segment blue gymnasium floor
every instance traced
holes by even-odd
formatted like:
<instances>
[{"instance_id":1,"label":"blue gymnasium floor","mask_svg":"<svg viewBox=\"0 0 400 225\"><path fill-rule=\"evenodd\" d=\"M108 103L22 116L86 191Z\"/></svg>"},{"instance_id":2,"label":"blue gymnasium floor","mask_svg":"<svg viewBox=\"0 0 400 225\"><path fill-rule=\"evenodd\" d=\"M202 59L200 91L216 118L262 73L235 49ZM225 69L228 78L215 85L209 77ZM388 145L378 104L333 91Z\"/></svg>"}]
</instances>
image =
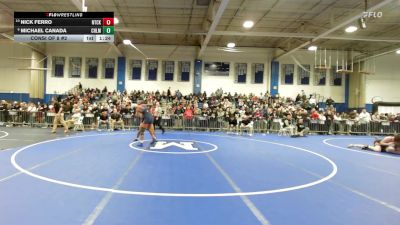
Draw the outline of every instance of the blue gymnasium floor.
<instances>
[{"instance_id":1,"label":"blue gymnasium floor","mask_svg":"<svg viewBox=\"0 0 400 225\"><path fill-rule=\"evenodd\" d=\"M292 138L273 135L238 136L219 133L169 132L163 135L158 134L158 139L163 142L151 148L147 141L144 148L137 147L137 143L131 143L134 132L87 132L32 144L25 147L0 151L0 225L76 225L80 224L117 225L255 225L259 224L286 225L363 225L400 224L400 156L344 148L350 143L371 143L372 137L322 136L315 135L304 138Z\"/></svg>"}]
</instances>

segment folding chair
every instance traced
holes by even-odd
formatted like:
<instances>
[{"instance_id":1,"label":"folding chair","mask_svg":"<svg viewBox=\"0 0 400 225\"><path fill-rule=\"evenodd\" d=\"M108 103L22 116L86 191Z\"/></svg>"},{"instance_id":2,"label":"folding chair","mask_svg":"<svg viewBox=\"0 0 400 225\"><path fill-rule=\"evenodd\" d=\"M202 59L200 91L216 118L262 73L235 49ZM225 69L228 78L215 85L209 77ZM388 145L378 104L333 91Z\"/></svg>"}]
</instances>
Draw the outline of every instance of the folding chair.
<instances>
[{"instance_id":1,"label":"folding chair","mask_svg":"<svg viewBox=\"0 0 400 225\"><path fill-rule=\"evenodd\" d=\"M79 131L84 131L84 127L83 122L84 116L79 116L81 117L76 117L76 119L74 123L74 131L76 131L81 130Z\"/></svg>"},{"instance_id":2,"label":"folding chair","mask_svg":"<svg viewBox=\"0 0 400 225\"><path fill-rule=\"evenodd\" d=\"M248 132L246 133L250 136L252 136L254 132L253 126L254 122L252 120L249 124L245 125L241 124L240 127L240 134L241 136L244 132Z\"/></svg>"},{"instance_id":3,"label":"folding chair","mask_svg":"<svg viewBox=\"0 0 400 225\"><path fill-rule=\"evenodd\" d=\"M291 125L287 127L283 127L283 122L280 124L280 128L278 132L278 136L291 136L295 134L295 126Z\"/></svg>"}]
</instances>

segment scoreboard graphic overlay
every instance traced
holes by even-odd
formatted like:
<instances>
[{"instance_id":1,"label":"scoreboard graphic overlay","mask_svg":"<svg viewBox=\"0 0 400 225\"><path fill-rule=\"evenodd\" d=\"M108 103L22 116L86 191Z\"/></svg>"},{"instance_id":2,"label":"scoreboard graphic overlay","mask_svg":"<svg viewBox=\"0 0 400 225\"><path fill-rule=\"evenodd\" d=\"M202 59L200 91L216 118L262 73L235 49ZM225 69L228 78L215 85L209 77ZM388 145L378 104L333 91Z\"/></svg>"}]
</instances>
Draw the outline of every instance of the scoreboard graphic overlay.
<instances>
[{"instance_id":1,"label":"scoreboard graphic overlay","mask_svg":"<svg viewBox=\"0 0 400 225\"><path fill-rule=\"evenodd\" d=\"M21 42L114 42L114 12L14 12L14 40Z\"/></svg>"}]
</instances>

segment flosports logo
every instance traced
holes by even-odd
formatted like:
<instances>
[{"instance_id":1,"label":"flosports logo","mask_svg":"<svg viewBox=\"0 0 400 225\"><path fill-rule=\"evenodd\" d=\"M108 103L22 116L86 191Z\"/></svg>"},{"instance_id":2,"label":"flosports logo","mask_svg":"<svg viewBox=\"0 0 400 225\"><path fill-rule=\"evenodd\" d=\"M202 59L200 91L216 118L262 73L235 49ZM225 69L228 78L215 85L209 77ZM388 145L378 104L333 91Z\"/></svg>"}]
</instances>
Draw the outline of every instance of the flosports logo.
<instances>
[{"instance_id":1,"label":"flosports logo","mask_svg":"<svg viewBox=\"0 0 400 225\"><path fill-rule=\"evenodd\" d=\"M383 12L379 11L378 12L374 11L367 11L363 12L363 17L366 18L379 18L383 17Z\"/></svg>"},{"instance_id":2,"label":"flosports logo","mask_svg":"<svg viewBox=\"0 0 400 225\"><path fill-rule=\"evenodd\" d=\"M130 147L135 150L153 153L170 154L191 154L211 152L216 150L219 148L214 144L202 141L192 140L170 139L159 139L156 143L151 145L149 140L145 141L141 147L138 142L134 142L130 144Z\"/></svg>"},{"instance_id":3,"label":"flosports logo","mask_svg":"<svg viewBox=\"0 0 400 225\"><path fill-rule=\"evenodd\" d=\"M196 148L193 146L194 142L182 142L182 141L178 143L176 142L171 142L161 141L157 141L154 147L150 147L150 149L155 150L160 150L173 146L183 149L187 151L196 151L200 149Z\"/></svg>"}]
</instances>

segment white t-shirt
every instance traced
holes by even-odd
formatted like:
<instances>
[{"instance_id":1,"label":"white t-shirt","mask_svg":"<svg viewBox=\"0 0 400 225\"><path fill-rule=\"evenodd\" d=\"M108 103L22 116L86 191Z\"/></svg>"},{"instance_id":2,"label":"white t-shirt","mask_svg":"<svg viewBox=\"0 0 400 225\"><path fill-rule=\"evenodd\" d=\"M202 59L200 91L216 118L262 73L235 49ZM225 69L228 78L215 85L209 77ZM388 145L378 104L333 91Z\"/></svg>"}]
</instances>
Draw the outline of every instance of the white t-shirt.
<instances>
[{"instance_id":1,"label":"white t-shirt","mask_svg":"<svg viewBox=\"0 0 400 225\"><path fill-rule=\"evenodd\" d=\"M359 114L359 118L360 122L369 122L371 121L371 117L369 113L367 112L362 112Z\"/></svg>"}]
</instances>

